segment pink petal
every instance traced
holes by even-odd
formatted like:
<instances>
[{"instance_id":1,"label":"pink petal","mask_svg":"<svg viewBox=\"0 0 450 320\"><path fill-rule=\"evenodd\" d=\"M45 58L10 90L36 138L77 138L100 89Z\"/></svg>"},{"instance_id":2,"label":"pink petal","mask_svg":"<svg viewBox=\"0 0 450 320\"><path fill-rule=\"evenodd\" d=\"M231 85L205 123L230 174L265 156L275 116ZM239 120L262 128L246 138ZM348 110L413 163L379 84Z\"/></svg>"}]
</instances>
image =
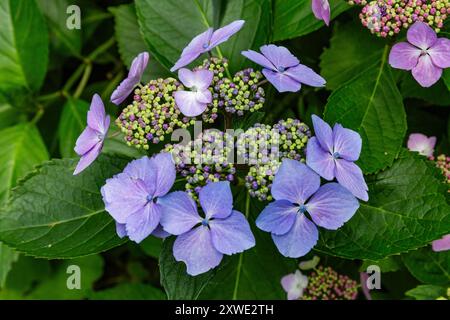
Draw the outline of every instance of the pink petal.
<instances>
[{"instance_id":1,"label":"pink petal","mask_svg":"<svg viewBox=\"0 0 450 320\"><path fill-rule=\"evenodd\" d=\"M428 138L428 137L422 134L418 133L414 133L409 136L409 138L407 144L407 146L410 151L418 152L422 155L429 157L433 155L434 149L434 147L436 143L436 137L432 137Z\"/></svg>"},{"instance_id":2,"label":"pink petal","mask_svg":"<svg viewBox=\"0 0 450 320\"><path fill-rule=\"evenodd\" d=\"M243 51L240 53L250 60L264 67L273 71L277 71L276 67L263 55L257 52L252 50L247 50L249 51Z\"/></svg>"},{"instance_id":3,"label":"pink petal","mask_svg":"<svg viewBox=\"0 0 450 320\"><path fill-rule=\"evenodd\" d=\"M290 68L285 71L284 73L292 78L297 81L304 84L315 87L323 87L326 83L325 79L324 79L314 71L310 68L304 65L300 64L298 65Z\"/></svg>"},{"instance_id":4,"label":"pink petal","mask_svg":"<svg viewBox=\"0 0 450 320\"><path fill-rule=\"evenodd\" d=\"M174 96L176 104L180 110L185 116L192 117L197 116L203 113L206 109L207 105L206 103L202 103L197 100L197 93L188 91L174 91Z\"/></svg>"},{"instance_id":5,"label":"pink petal","mask_svg":"<svg viewBox=\"0 0 450 320\"><path fill-rule=\"evenodd\" d=\"M436 66L444 69L450 67L450 39L443 38L439 38L431 48L427 50L427 51L430 56L432 61Z\"/></svg>"},{"instance_id":6,"label":"pink petal","mask_svg":"<svg viewBox=\"0 0 450 320\"><path fill-rule=\"evenodd\" d=\"M329 0L312 0L312 10L316 18L320 20L323 20L328 27L330 20L330 7L328 1Z\"/></svg>"},{"instance_id":7,"label":"pink petal","mask_svg":"<svg viewBox=\"0 0 450 320\"><path fill-rule=\"evenodd\" d=\"M423 22L417 21L411 26L409 28L407 32L407 38L410 43L423 50L427 50L429 48L433 46L437 39L437 36L434 30L427 24Z\"/></svg>"},{"instance_id":8,"label":"pink petal","mask_svg":"<svg viewBox=\"0 0 450 320\"><path fill-rule=\"evenodd\" d=\"M416 66L418 62L419 57L421 53L421 50L414 46L406 42L401 42L395 44L392 48L389 55L389 64L394 68L406 70L410 70Z\"/></svg>"},{"instance_id":9,"label":"pink petal","mask_svg":"<svg viewBox=\"0 0 450 320\"><path fill-rule=\"evenodd\" d=\"M418 63L412 70L412 74L418 83L423 87L429 87L436 83L440 78L442 74L442 69L434 65L429 55L425 54L420 57Z\"/></svg>"},{"instance_id":10,"label":"pink petal","mask_svg":"<svg viewBox=\"0 0 450 320\"><path fill-rule=\"evenodd\" d=\"M280 92L296 92L300 90L301 88L301 83L294 80L290 77L284 74L277 71L277 72L267 69L263 69L262 72L269 82Z\"/></svg>"},{"instance_id":11,"label":"pink petal","mask_svg":"<svg viewBox=\"0 0 450 320\"><path fill-rule=\"evenodd\" d=\"M210 43L209 45L209 49L211 49L220 44L226 41L232 36L240 30L243 26L245 22L244 20L237 20L225 26L214 31L211 37Z\"/></svg>"},{"instance_id":12,"label":"pink petal","mask_svg":"<svg viewBox=\"0 0 450 320\"><path fill-rule=\"evenodd\" d=\"M433 251L437 252L441 251L445 251L450 250L450 234L447 235L446 234L443 238L433 241L432 243L432 247Z\"/></svg>"}]
</instances>

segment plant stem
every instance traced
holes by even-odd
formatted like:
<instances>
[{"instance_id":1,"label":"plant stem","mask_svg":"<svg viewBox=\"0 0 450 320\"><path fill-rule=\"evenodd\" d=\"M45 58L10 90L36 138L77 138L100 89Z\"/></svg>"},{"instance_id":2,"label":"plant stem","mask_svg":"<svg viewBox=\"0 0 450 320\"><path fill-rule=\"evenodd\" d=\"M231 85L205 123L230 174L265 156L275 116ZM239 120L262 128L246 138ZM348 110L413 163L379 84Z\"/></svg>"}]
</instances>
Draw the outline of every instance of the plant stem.
<instances>
[{"instance_id":1,"label":"plant stem","mask_svg":"<svg viewBox=\"0 0 450 320\"><path fill-rule=\"evenodd\" d=\"M83 75L79 83L73 96L74 96L75 99L78 99L83 91L88 81L92 71L92 64L90 63L86 65Z\"/></svg>"},{"instance_id":2,"label":"plant stem","mask_svg":"<svg viewBox=\"0 0 450 320\"><path fill-rule=\"evenodd\" d=\"M106 51L112 46L113 46L115 42L115 38L113 37L111 37L111 38L98 47L87 56L87 60L95 60L97 56Z\"/></svg>"},{"instance_id":3,"label":"plant stem","mask_svg":"<svg viewBox=\"0 0 450 320\"><path fill-rule=\"evenodd\" d=\"M263 79L265 80L262 80L256 84L256 86L260 86L265 84L269 81L267 79Z\"/></svg>"}]
</instances>

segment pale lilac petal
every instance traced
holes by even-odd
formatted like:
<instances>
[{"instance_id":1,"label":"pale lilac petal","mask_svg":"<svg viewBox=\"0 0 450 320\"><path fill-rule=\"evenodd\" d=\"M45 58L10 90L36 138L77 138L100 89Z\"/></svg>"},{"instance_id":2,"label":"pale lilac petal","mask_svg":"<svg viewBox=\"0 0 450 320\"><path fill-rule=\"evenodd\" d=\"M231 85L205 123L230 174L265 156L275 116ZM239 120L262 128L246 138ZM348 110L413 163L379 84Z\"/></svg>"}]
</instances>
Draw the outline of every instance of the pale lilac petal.
<instances>
[{"instance_id":1,"label":"pale lilac petal","mask_svg":"<svg viewBox=\"0 0 450 320\"><path fill-rule=\"evenodd\" d=\"M367 281L369 277L369 275L365 272L360 272L360 281L362 290L366 300L372 300L371 293L370 295L370 290L367 286Z\"/></svg>"},{"instance_id":2,"label":"pale lilac petal","mask_svg":"<svg viewBox=\"0 0 450 320\"><path fill-rule=\"evenodd\" d=\"M286 291L288 293L296 283L296 281L295 274L293 273L282 277L281 282L281 284L285 292Z\"/></svg>"},{"instance_id":3,"label":"pale lilac petal","mask_svg":"<svg viewBox=\"0 0 450 320\"><path fill-rule=\"evenodd\" d=\"M237 20L225 26L214 31L211 37L209 48L209 50L210 50L216 46L226 41L232 36L240 30L243 26L245 22L244 20Z\"/></svg>"},{"instance_id":4,"label":"pale lilac petal","mask_svg":"<svg viewBox=\"0 0 450 320\"><path fill-rule=\"evenodd\" d=\"M327 183L318 190L307 203L306 208L312 219L315 224L330 230L335 230L339 228L353 216L359 207L359 202L348 190L336 183Z\"/></svg>"},{"instance_id":5,"label":"pale lilac petal","mask_svg":"<svg viewBox=\"0 0 450 320\"><path fill-rule=\"evenodd\" d=\"M196 224L201 223L202 219L198 214L196 203L186 192L177 191L169 194L161 198L159 198L157 202L161 207L162 214L160 223L165 231L175 235L183 234L193 228Z\"/></svg>"},{"instance_id":6,"label":"pale lilac petal","mask_svg":"<svg viewBox=\"0 0 450 320\"><path fill-rule=\"evenodd\" d=\"M150 159L155 169L155 172L152 172L154 176L152 181L155 185L154 196L159 197L164 195L168 193L172 187L175 181L176 177L176 171L174 161L171 154L166 152L161 152L155 156Z\"/></svg>"},{"instance_id":7,"label":"pale lilac petal","mask_svg":"<svg viewBox=\"0 0 450 320\"><path fill-rule=\"evenodd\" d=\"M197 93L189 91L177 91L173 93L175 100L176 104L180 110L185 116L192 117L197 116L201 114L205 111L207 107L207 103L202 103L197 100Z\"/></svg>"},{"instance_id":8,"label":"pale lilac petal","mask_svg":"<svg viewBox=\"0 0 450 320\"><path fill-rule=\"evenodd\" d=\"M323 20L328 27L330 20L330 7L328 1L329 0L312 0L312 10L316 18L320 20Z\"/></svg>"},{"instance_id":9,"label":"pale lilac petal","mask_svg":"<svg viewBox=\"0 0 450 320\"><path fill-rule=\"evenodd\" d=\"M278 200L268 204L260 214L256 220L256 226L260 229L264 231L279 235L286 234L292 227L296 219L298 208L299 207L286 200Z\"/></svg>"},{"instance_id":10,"label":"pale lilac petal","mask_svg":"<svg viewBox=\"0 0 450 320\"><path fill-rule=\"evenodd\" d=\"M286 48L282 46L278 46L271 44L267 45L261 46L260 50L263 55L275 66L276 70L281 71L281 72L288 68L296 66L300 63L298 59Z\"/></svg>"},{"instance_id":11,"label":"pale lilac petal","mask_svg":"<svg viewBox=\"0 0 450 320\"><path fill-rule=\"evenodd\" d=\"M323 149L320 145L316 137L311 137L307 143L306 158L306 164L318 174L326 180L330 180L334 179L335 175L335 162L331 154Z\"/></svg>"},{"instance_id":12,"label":"pale lilac petal","mask_svg":"<svg viewBox=\"0 0 450 320\"><path fill-rule=\"evenodd\" d=\"M296 216L296 220L293 226L290 231L283 235L278 235L272 234L272 238L274 242L281 254L287 257L296 258L306 255L310 250L314 247L318 240L318 231L316 226L303 214Z\"/></svg>"},{"instance_id":13,"label":"pale lilac petal","mask_svg":"<svg viewBox=\"0 0 450 320\"><path fill-rule=\"evenodd\" d=\"M170 236L171 234L165 231L161 225L158 225L152 233L151 235L152 235L158 238L164 239Z\"/></svg>"},{"instance_id":14,"label":"pale lilac petal","mask_svg":"<svg viewBox=\"0 0 450 320\"><path fill-rule=\"evenodd\" d=\"M436 83L440 78L442 74L442 69L434 65L429 55L425 54L420 57L418 63L412 70L412 74L418 83L423 87L429 87Z\"/></svg>"},{"instance_id":15,"label":"pale lilac petal","mask_svg":"<svg viewBox=\"0 0 450 320\"><path fill-rule=\"evenodd\" d=\"M446 234L443 238L433 241L432 243L432 247L433 251L437 252L441 251L445 251L450 250L450 234L447 235Z\"/></svg>"},{"instance_id":16,"label":"pale lilac petal","mask_svg":"<svg viewBox=\"0 0 450 320\"><path fill-rule=\"evenodd\" d=\"M211 234L212 242L215 248L221 253L229 255L241 252L253 247L255 244L255 239L250 228L248 221L242 213L233 210L232 214L228 217L224 219L214 219L209 222Z\"/></svg>"},{"instance_id":17,"label":"pale lilac petal","mask_svg":"<svg viewBox=\"0 0 450 320\"><path fill-rule=\"evenodd\" d=\"M423 22L417 21L411 26L409 28L407 32L407 38L410 43L423 50L427 50L429 48L433 46L437 39L437 36L434 30L427 24Z\"/></svg>"},{"instance_id":18,"label":"pale lilac petal","mask_svg":"<svg viewBox=\"0 0 450 320\"><path fill-rule=\"evenodd\" d=\"M143 181L147 184L155 184L155 174L156 168L154 167L154 163L148 156L144 156L140 158L133 160L127 164L123 171L127 175L131 178L136 180L139 179Z\"/></svg>"},{"instance_id":19,"label":"pale lilac petal","mask_svg":"<svg viewBox=\"0 0 450 320\"><path fill-rule=\"evenodd\" d=\"M294 274L290 274L285 276L281 279L281 284L283 288L287 293L287 299L290 300L296 300L300 298L303 294L303 290L307 287L308 280L306 276L301 274L301 273L298 269Z\"/></svg>"},{"instance_id":20,"label":"pale lilac petal","mask_svg":"<svg viewBox=\"0 0 450 320\"><path fill-rule=\"evenodd\" d=\"M142 189L137 185L135 180L130 179L127 175L123 173L107 180L105 185L101 188L101 192L105 205L105 209L118 223L125 224L129 216L137 211L141 210L148 202L146 193L143 193Z\"/></svg>"},{"instance_id":21,"label":"pale lilac petal","mask_svg":"<svg viewBox=\"0 0 450 320\"><path fill-rule=\"evenodd\" d=\"M284 159L279 169L275 175L271 191L273 197L277 200L288 200L292 203L301 204L305 203L310 196L320 188L320 179L319 175L302 163L298 161L289 159Z\"/></svg>"},{"instance_id":22,"label":"pale lilac petal","mask_svg":"<svg viewBox=\"0 0 450 320\"><path fill-rule=\"evenodd\" d=\"M229 181L221 181L217 182L209 183L200 190L199 197L199 201L204 212L205 212L206 218L225 218L231 215L233 204L233 199Z\"/></svg>"},{"instance_id":23,"label":"pale lilac petal","mask_svg":"<svg viewBox=\"0 0 450 320\"><path fill-rule=\"evenodd\" d=\"M394 68L406 70L411 70L417 65L419 57L421 53L420 49L406 42L395 43L389 54L389 64Z\"/></svg>"},{"instance_id":24,"label":"pale lilac petal","mask_svg":"<svg viewBox=\"0 0 450 320\"><path fill-rule=\"evenodd\" d=\"M339 124L335 124L333 131L333 138L334 152L338 152L340 157L349 161L355 161L359 158L361 150L362 144L362 140L358 132L345 128Z\"/></svg>"},{"instance_id":25,"label":"pale lilac petal","mask_svg":"<svg viewBox=\"0 0 450 320\"><path fill-rule=\"evenodd\" d=\"M300 64L296 66L288 69L283 73L292 78L296 81L310 86L317 87L321 87L325 86L326 82L322 77L313 70L305 65Z\"/></svg>"},{"instance_id":26,"label":"pale lilac petal","mask_svg":"<svg viewBox=\"0 0 450 320\"><path fill-rule=\"evenodd\" d=\"M432 61L436 66L444 69L446 68L450 68L450 39L443 38L439 38L432 47L428 50L427 51L430 56Z\"/></svg>"},{"instance_id":27,"label":"pale lilac petal","mask_svg":"<svg viewBox=\"0 0 450 320\"><path fill-rule=\"evenodd\" d=\"M98 94L94 94L91 103L90 108L87 114L87 123L89 127L97 131L102 134L106 134L109 124L109 122L107 127L106 124L106 117L104 105L101 98Z\"/></svg>"},{"instance_id":28,"label":"pale lilac petal","mask_svg":"<svg viewBox=\"0 0 450 320\"><path fill-rule=\"evenodd\" d=\"M209 28L209 29L193 38L189 44L183 50L179 59L175 64L175 65L169 70L173 72L189 64L196 59L203 53L206 52L208 46L213 32L213 28Z\"/></svg>"},{"instance_id":29,"label":"pale lilac petal","mask_svg":"<svg viewBox=\"0 0 450 320\"><path fill-rule=\"evenodd\" d=\"M139 243L150 235L155 229L158 225L160 220L161 214L161 208L158 204L150 202L146 206L139 211L132 214L127 218L126 225L126 229L127 235L129 239L137 243Z\"/></svg>"},{"instance_id":30,"label":"pale lilac petal","mask_svg":"<svg viewBox=\"0 0 450 320\"><path fill-rule=\"evenodd\" d=\"M420 133L412 133L414 134L410 134L407 144L408 149L411 151L418 152L422 155L429 157L433 155L436 142L436 137L428 137Z\"/></svg>"},{"instance_id":31,"label":"pale lilac petal","mask_svg":"<svg viewBox=\"0 0 450 320\"><path fill-rule=\"evenodd\" d=\"M278 71L274 65L263 55L255 51L251 50L246 50L248 51L243 51L240 53L250 60L264 67L273 71Z\"/></svg>"},{"instance_id":32,"label":"pale lilac petal","mask_svg":"<svg viewBox=\"0 0 450 320\"><path fill-rule=\"evenodd\" d=\"M331 126L319 117L315 115L312 115L312 121L314 129L315 136L316 136L319 143L325 151L327 151L331 154L332 154L334 149L333 146L333 134Z\"/></svg>"},{"instance_id":33,"label":"pale lilac petal","mask_svg":"<svg viewBox=\"0 0 450 320\"><path fill-rule=\"evenodd\" d=\"M127 235L126 230L126 226L125 224L121 224L117 222L115 223L116 227L116 232L119 237L119 238L123 238Z\"/></svg>"},{"instance_id":34,"label":"pale lilac petal","mask_svg":"<svg viewBox=\"0 0 450 320\"><path fill-rule=\"evenodd\" d=\"M219 265L223 256L220 252L215 249L212 243L210 231L206 226L200 226L188 232L178 236L174 243L173 249L173 253L175 260L184 262L187 267L187 273L192 276L195 276L205 272Z\"/></svg>"},{"instance_id":35,"label":"pale lilac petal","mask_svg":"<svg viewBox=\"0 0 450 320\"><path fill-rule=\"evenodd\" d=\"M277 71L277 72L267 69L263 69L262 72L268 81L280 92L296 92L300 90L301 88L301 83L294 80L290 77L284 74Z\"/></svg>"},{"instance_id":36,"label":"pale lilac petal","mask_svg":"<svg viewBox=\"0 0 450 320\"><path fill-rule=\"evenodd\" d=\"M335 161L336 163L336 167L335 172L337 181L344 187L348 189L354 196L364 201L368 201L368 194L367 192L368 188L365 182L362 171L355 163L343 159L339 159Z\"/></svg>"},{"instance_id":37,"label":"pale lilac petal","mask_svg":"<svg viewBox=\"0 0 450 320\"><path fill-rule=\"evenodd\" d=\"M117 105L121 104L131 93L135 87L139 80L138 78L125 78L114 91L111 96L111 102Z\"/></svg>"},{"instance_id":38,"label":"pale lilac petal","mask_svg":"<svg viewBox=\"0 0 450 320\"><path fill-rule=\"evenodd\" d=\"M184 68L183 68L178 71L178 76L183 85L189 88L195 87L198 90L202 90L206 89L210 86L213 79L214 74L212 71L203 69L194 71Z\"/></svg>"},{"instance_id":39,"label":"pale lilac petal","mask_svg":"<svg viewBox=\"0 0 450 320\"><path fill-rule=\"evenodd\" d=\"M197 91L196 94L196 100L200 103L208 104L212 102L212 95L211 91L208 90L210 89L204 89L206 90Z\"/></svg>"},{"instance_id":40,"label":"pale lilac petal","mask_svg":"<svg viewBox=\"0 0 450 320\"><path fill-rule=\"evenodd\" d=\"M91 150L99 143L101 143L100 137L98 132L94 130L89 127L86 127L77 139L74 150L79 156L81 156L85 154Z\"/></svg>"},{"instance_id":41,"label":"pale lilac petal","mask_svg":"<svg viewBox=\"0 0 450 320\"><path fill-rule=\"evenodd\" d=\"M128 76L128 78L136 78L140 80L147 66L149 60L149 56L148 52L142 52L136 57L132 61Z\"/></svg>"},{"instance_id":42,"label":"pale lilac petal","mask_svg":"<svg viewBox=\"0 0 450 320\"><path fill-rule=\"evenodd\" d=\"M84 170L91 164L94 162L101 152L103 145L103 144L99 142L93 148L83 155L81 157L79 161L73 174L73 175L77 175L78 174Z\"/></svg>"}]
</instances>

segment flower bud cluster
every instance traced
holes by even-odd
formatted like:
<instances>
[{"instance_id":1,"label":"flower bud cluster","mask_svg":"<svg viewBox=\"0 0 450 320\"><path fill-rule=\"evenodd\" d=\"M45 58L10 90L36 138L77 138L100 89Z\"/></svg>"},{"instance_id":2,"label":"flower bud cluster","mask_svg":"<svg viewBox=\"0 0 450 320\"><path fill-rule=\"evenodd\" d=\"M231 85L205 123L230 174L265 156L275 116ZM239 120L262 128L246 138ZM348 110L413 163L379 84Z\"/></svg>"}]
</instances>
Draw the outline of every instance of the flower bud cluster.
<instances>
[{"instance_id":1,"label":"flower bud cluster","mask_svg":"<svg viewBox=\"0 0 450 320\"><path fill-rule=\"evenodd\" d=\"M443 175L444 175L445 181L448 185L449 183L449 190L448 190L450 193L450 156L446 156L445 154L442 154L437 157L438 158L430 157L430 160L432 160L436 162L436 166L441 170Z\"/></svg>"}]
</instances>

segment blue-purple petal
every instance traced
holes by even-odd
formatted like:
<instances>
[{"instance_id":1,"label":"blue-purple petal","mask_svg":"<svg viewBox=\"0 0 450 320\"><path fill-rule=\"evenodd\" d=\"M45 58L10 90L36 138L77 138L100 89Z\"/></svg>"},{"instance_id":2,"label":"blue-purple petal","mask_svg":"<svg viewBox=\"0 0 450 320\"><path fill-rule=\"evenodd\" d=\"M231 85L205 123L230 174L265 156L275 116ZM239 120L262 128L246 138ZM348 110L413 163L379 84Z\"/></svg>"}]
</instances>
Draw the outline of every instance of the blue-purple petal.
<instances>
[{"instance_id":1,"label":"blue-purple petal","mask_svg":"<svg viewBox=\"0 0 450 320\"><path fill-rule=\"evenodd\" d=\"M198 101L197 92L189 91L177 91L173 93L175 100L176 104L182 113L184 115L188 117L193 117L197 116L201 114L206 110L207 104Z\"/></svg>"},{"instance_id":2,"label":"blue-purple petal","mask_svg":"<svg viewBox=\"0 0 450 320\"><path fill-rule=\"evenodd\" d=\"M276 67L263 55L255 51L251 50L246 50L248 51L243 51L240 53L250 60L262 66L267 69L269 69L273 71L277 71Z\"/></svg>"},{"instance_id":3,"label":"blue-purple petal","mask_svg":"<svg viewBox=\"0 0 450 320\"><path fill-rule=\"evenodd\" d=\"M139 243L150 235L155 229L158 225L160 221L161 213L161 209L159 205L151 202L146 205L141 210L136 212L132 214L127 218L126 225L126 229L127 235L129 239L137 243Z\"/></svg>"},{"instance_id":4,"label":"blue-purple petal","mask_svg":"<svg viewBox=\"0 0 450 320\"><path fill-rule=\"evenodd\" d=\"M176 171L174 161L171 154L166 152L161 152L155 156L150 159L155 169L154 176L155 186L154 193L154 197L158 197L166 195L170 190L175 182L176 176Z\"/></svg>"},{"instance_id":5,"label":"blue-purple petal","mask_svg":"<svg viewBox=\"0 0 450 320\"><path fill-rule=\"evenodd\" d=\"M111 102L117 105L121 104L131 93L136 85L139 81L139 79L137 78L125 78L114 91L111 96Z\"/></svg>"},{"instance_id":6,"label":"blue-purple petal","mask_svg":"<svg viewBox=\"0 0 450 320\"><path fill-rule=\"evenodd\" d=\"M81 157L77 165L73 174L73 175L77 175L78 174L84 170L91 164L94 162L101 152L103 146L103 142L98 142L93 148L83 155Z\"/></svg>"},{"instance_id":7,"label":"blue-purple petal","mask_svg":"<svg viewBox=\"0 0 450 320\"><path fill-rule=\"evenodd\" d=\"M345 128L339 124L335 124L333 129L334 147L334 152L339 153L339 156L344 159L350 161L354 161L358 160L360 155L362 144L362 140L358 132Z\"/></svg>"},{"instance_id":8,"label":"blue-purple petal","mask_svg":"<svg viewBox=\"0 0 450 320\"><path fill-rule=\"evenodd\" d=\"M281 235L285 234L291 229L296 219L297 212L299 207L294 205L289 201L285 200L277 200L267 205L260 214L256 220L256 226L263 231L270 232L274 234Z\"/></svg>"},{"instance_id":9,"label":"blue-purple petal","mask_svg":"<svg viewBox=\"0 0 450 320\"><path fill-rule=\"evenodd\" d=\"M107 118L105 111L104 105L101 98L98 94L94 94L91 103L90 108L87 114L87 122L88 126L103 135L106 135L109 125L109 115Z\"/></svg>"},{"instance_id":10,"label":"blue-purple petal","mask_svg":"<svg viewBox=\"0 0 450 320\"><path fill-rule=\"evenodd\" d=\"M204 212L205 212L206 218L226 218L231 214L233 205L233 199L229 181L221 181L219 182L213 182L209 183L200 190L199 197L199 201Z\"/></svg>"},{"instance_id":11,"label":"blue-purple petal","mask_svg":"<svg viewBox=\"0 0 450 320\"><path fill-rule=\"evenodd\" d=\"M363 174L360 168L354 163L343 159L338 159L340 160L336 160L336 167L335 171L337 180L342 186L346 188L356 197L364 201L368 201L368 194L367 192L368 188L365 182Z\"/></svg>"},{"instance_id":12,"label":"blue-purple petal","mask_svg":"<svg viewBox=\"0 0 450 320\"><path fill-rule=\"evenodd\" d=\"M149 60L149 56L148 52L142 52L136 57L132 61L128 76L128 78L136 78L140 80L147 66Z\"/></svg>"},{"instance_id":13,"label":"blue-purple petal","mask_svg":"<svg viewBox=\"0 0 450 320\"><path fill-rule=\"evenodd\" d=\"M210 42L208 49L210 50L220 44L226 41L232 36L240 30L243 26L245 22L244 20L236 20L223 27L218 29L214 31L211 37Z\"/></svg>"},{"instance_id":14,"label":"blue-purple petal","mask_svg":"<svg viewBox=\"0 0 450 320\"><path fill-rule=\"evenodd\" d=\"M182 234L192 229L195 225L200 223L202 220L198 213L196 203L186 192L176 191L158 199L157 203L161 206L162 213L160 222L166 232L176 235Z\"/></svg>"},{"instance_id":15,"label":"blue-purple petal","mask_svg":"<svg viewBox=\"0 0 450 320\"><path fill-rule=\"evenodd\" d=\"M194 71L184 68L183 68L178 71L178 75L179 79L183 84L186 87L190 88L194 87L198 90L204 90L208 88L211 84L213 79L214 74L211 70L202 69Z\"/></svg>"},{"instance_id":16,"label":"blue-purple petal","mask_svg":"<svg viewBox=\"0 0 450 320\"><path fill-rule=\"evenodd\" d=\"M300 90L301 88L301 83L284 74L277 71L276 72L268 69L263 69L262 72L268 81L280 92L296 92Z\"/></svg>"},{"instance_id":17,"label":"blue-purple petal","mask_svg":"<svg viewBox=\"0 0 450 320\"><path fill-rule=\"evenodd\" d=\"M288 69L283 73L292 78L296 81L310 86L317 87L321 87L325 86L326 82L324 78L323 78L318 74L310 68L304 65L300 64L296 66Z\"/></svg>"},{"instance_id":18,"label":"blue-purple petal","mask_svg":"<svg viewBox=\"0 0 450 320\"><path fill-rule=\"evenodd\" d=\"M330 180L334 179L335 175L335 161L332 156L328 151L325 151L319 143L317 137L313 137L308 140L306 155L306 164L318 174L326 180Z\"/></svg>"},{"instance_id":19,"label":"blue-purple petal","mask_svg":"<svg viewBox=\"0 0 450 320\"><path fill-rule=\"evenodd\" d=\"M319 117L315 115L312 115L312 119L315 135L317 138L319 143L325 151L328 151L331 155L333 152L333 134L331 126Z\"/></svg>"},{"instance_id":20,"label":"blue-purple petal","mask_svg":"<svg viewBox=\"0 0 450 320\"><path fill-rule=\"evenodd\" d=\"M297 66L300 62L286 47L273 45L274 44L265 45L260 47L261 53L273 64L277 70L283 70L292 67Z\"/></svg>"},{"instance_id":21,"label":"blue-purple petal","mask_svg":"<svg viewBox=\"0 0 450 320\"><path fill-rule=\"evenodd\" d=\"M117 235L121 238L123 238L127 235L126 230L126 226L127 225L123 224L117 222L115 223L116 227L116 231Z\"/></svg>"},{"instance_id":22,"label":"blue-purple petal","mask_svg":"<svg viewBox=\"0 0 450 320\"><path fill-rule=\"evenodd\" d=\"M330 230L335 230L339 228L353 216L359 207L359 202L348 190L337 183L327 183L320 188L312 197L308 202L307 206L307 210L315 224Z\"/></svg>"},{"instance_id":23,"label":"blue-purple petal","mask_svg":"<svg viewBox=\"0 0 450 320\"><path fill-rule=\"evenodd\" d=\"M89 127L86 127L77 139L74 150L79 156L81 156L85 154L94 148L94 146L101 142L99 138L98 133L97 131Z\"/></svg>"}]
</instances>

